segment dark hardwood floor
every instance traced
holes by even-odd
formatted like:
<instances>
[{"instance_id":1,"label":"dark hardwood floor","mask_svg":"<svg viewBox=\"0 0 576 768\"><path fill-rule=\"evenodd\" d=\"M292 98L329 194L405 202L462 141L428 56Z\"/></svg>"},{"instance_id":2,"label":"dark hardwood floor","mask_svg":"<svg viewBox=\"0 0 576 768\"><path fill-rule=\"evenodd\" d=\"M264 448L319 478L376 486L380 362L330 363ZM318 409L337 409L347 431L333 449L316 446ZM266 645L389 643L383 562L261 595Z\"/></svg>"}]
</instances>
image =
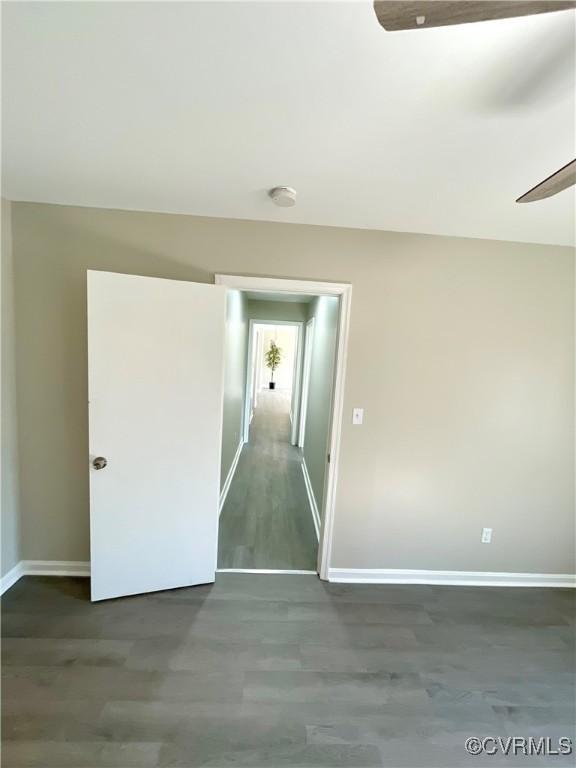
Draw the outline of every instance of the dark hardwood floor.
<instances>
[{"instance_id":1,"label":"dark hardwood floor","mask_svg":"<svg viewBox=\"0 0 576 768\"><path fill-rule=\"evenodd\" d=\"M244 447L220 517L218 560L218 568L274 569L283 570L316 570L318 543L301 468L301 450L290 444L289 395L282 391L263 390L259 395L257 408L250 427L250 440Z\"/></svg>"},{"instance_id":2,"label":"dark hardwood floor","mask_svg":"<svg viewBox=\"0 0 576 768\"><path fill-rule=\"evenodd\" d=\"M2 674L3 768L122 768L246 766L268 768L407 766L411 767L573 765L573 757L467 757L463 745L468 736L574 736L574 592L566 590L327 584L311 576L219 573L216 584L90 604L88 579L24 577L3 597L3 670Z\"/></svg>"}]
</instances>

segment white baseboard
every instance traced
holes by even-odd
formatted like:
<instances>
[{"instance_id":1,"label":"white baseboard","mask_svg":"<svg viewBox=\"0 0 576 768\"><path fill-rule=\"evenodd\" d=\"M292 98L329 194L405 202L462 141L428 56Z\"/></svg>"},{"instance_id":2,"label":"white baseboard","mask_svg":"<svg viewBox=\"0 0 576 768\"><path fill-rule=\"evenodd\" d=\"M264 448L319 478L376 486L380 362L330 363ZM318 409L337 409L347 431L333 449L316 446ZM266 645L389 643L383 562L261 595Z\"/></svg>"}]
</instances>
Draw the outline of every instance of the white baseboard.
<instances>
[{"instance_id":1,"label":"white baseboard","mask_svg":"<svg viewBox=\"0 0 576 768\"><path fill-rule=\"evenodd\" d=\"M294 575L313 575L317 576L317 572L310 570L293 570L271 569L260 569L226 568L218 568L217 573L239 573L262 574L271 574Z\"/></svg>"},{"instance_id":2,"label":"white baseboard","mask_svg":"<svg viewBox=\"0 0 576 768\"><path fill-rule=\"evenodd\" d=\"M404 585L408 584L503 587L537 587L576 588L576 574L553 574L481 572L424 570L382 569L353 569L331 568L328 575L328 581L340 583L395 584ZM90 577L90 563L85 561L21 561L0 579L0 595L3 594L23 576L33 575ZM217 572L273 574L315 574L315 571L297 570L247 569L223 568Z\"/></svg>"},{"instance_id":3,"label":"white baseboard","mask_svg":"<svg viewBox=\"0 0 576 768\"><path fill-rule=\"evenodd\" d=\"M576 574L503 573L497 572L452 571L387 569L354 569L330 568L328 578L329 582L350 583L396 584L448 585L461 586L518 587L537 587L576 588Z\"/></svg>"},{"instance_id":4,"label":"white baseboard","mask_svg":"<svg viewBox=\"0 0 576 768\"><path fill-rule=\"evenodd\" d=\"M23 575L44 575L65 576L90 577L90 563L86 561L44 561L36 560L34 561L26 560L21 563L23 567Z\"/></svg>"},{"instance_id":5,"label":"white baseboard","mask_svg":"<svg viewBox=\"0 0 576 768\"><path fill-rule=\"evenodd\" d=\"M0 579L0 595L4 594L11 587L24 575L23 566L21 560L9 571Z\"/></svg>"},{"instance_id":6,"label":"white baseboard","mask_svg":"<svg viewBox=\"0 0 576 768\"><path fill-rule=\"evenodd\" d=\"M242 449L245 441L241 439L238 445L236 453L233 460L220 495L219 509L219 513L221 513L233 478L235 473Z\"/></svg>"},{"instance_id":7,"label":"white baseboard","mask_svg":"<svg viewBox=\"0 0 576 768\"><path fill-rule=\"evenodd\" d=\"M2 594L12 586L23 576L34 575L89 577L90 575L90 563L85 561L58 561L22 560L1 579L0 586L0 594Z\"/></svg>"},{"instance_id":8,"label":"white baseboard","mask_svg":"<svg viewBox=\"0 0 576 768\"><path fill-rule=\"evenodd\" d=\"M310 507L312 515L317 538L319 541L320 527L321 520L319 512L311 482L304 457L302 457L301 465Z\"/></svg>"}]
</instances>

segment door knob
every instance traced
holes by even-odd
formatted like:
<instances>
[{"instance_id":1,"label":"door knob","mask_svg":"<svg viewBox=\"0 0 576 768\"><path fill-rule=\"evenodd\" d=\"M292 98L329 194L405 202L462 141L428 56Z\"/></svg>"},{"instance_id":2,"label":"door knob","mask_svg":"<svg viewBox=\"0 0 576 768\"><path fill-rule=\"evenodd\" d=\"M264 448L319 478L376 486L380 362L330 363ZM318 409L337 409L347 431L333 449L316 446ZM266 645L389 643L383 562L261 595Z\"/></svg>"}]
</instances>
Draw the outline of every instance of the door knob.
<instances>
[{"instance_id":1,"label":"door knob","mask_svg":"<svg viewBox=\"0 0 576 768\"><path fill-rule=\"evenodd\" d=\"M97 457L93 460L92 464L95 470L100 470L106 467L107 465L107 459L103 457Z\"/></svg>"}]
</instances>

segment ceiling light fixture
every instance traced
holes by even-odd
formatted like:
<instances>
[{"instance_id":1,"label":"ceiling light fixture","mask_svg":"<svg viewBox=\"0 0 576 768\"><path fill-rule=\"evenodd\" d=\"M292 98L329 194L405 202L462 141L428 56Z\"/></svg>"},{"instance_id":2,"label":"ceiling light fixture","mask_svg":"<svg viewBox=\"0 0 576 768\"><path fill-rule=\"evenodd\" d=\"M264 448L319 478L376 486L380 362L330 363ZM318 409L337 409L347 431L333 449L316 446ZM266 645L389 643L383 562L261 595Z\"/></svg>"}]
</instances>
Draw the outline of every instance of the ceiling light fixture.
<instances>
[{"instance_id":1,"label":"ceiling light fixture","mask_svg":"<svg viewBox=\"0 0 576 768\"><path fill-rule=\"evenodd\" d=\"M290 187L284 186L278 186L269 190L269 196L275 204L281 207L291 207L295 205L296 201L296 190Z\"/></svg>"}]
</instances>

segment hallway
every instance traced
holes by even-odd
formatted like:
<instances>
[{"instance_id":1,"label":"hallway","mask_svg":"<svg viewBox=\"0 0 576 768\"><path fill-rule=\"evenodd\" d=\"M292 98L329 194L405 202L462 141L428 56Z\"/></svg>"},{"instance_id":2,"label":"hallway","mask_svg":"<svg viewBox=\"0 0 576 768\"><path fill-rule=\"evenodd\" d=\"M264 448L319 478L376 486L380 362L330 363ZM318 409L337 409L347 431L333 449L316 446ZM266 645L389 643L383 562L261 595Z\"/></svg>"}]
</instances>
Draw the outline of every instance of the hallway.
<instances>
[{"instance_id":1,"label":"hallway","mask_svg":"<svg viewBox=\"0 0 576 768\"><path fill-rule=\"evenodd\" d=\"M250 429L250 441L243 448L235 475L220 517L218 560L218 568L315 570L318 544L301 468L301 450L290 444L290 395L282 390L263 390L259 393L258 404Z\"/></svg>"}]
</instances>

